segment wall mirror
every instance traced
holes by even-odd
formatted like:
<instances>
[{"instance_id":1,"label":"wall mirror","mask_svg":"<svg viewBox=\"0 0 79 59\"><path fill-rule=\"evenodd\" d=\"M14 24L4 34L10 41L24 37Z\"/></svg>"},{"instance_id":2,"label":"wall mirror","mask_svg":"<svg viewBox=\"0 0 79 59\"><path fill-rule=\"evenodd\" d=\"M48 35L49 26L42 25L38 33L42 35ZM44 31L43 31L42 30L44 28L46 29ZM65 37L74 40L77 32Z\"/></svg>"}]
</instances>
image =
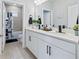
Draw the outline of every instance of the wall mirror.
<instances>
[{"instance_id":1,"label":"wall mirror","mask_svg":"<svg viewBox=\"0 0 79 59\"><path fill-rule=\"evenodd\" d=\"M66 0L45 0L41 2L41 0L37 1L38 0L33 1L35 2L35 16L37 19L39 15L40 16L42 20L42 23L45 24L53 26L53 25L57 27L59 25L64 25L69 28L72 28L75 23L76 25L76 22L78 14L78 8L79 10L78 6L79 8L78 3L75 3L79 1L76 1L75 2L73 1L71 2L70 0L64 1ZM39 2L40 2L40 3L39 4Z\"/></svg>"}]
</instances>

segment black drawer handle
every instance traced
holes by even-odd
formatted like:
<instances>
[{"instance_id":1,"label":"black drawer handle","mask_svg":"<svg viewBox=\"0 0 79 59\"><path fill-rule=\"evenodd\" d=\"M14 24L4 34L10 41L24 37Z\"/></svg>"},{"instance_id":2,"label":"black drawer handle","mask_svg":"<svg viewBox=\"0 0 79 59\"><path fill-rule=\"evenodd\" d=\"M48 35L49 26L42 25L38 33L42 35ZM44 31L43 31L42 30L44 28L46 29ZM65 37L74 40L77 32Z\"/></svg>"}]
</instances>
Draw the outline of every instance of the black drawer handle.
<instances>
[{"instance_id":1,"label":"black drawer handle","mask_svg":"<svg viewBox=\"0 0 79 59\"><path fill-rule=\"evenodd\" d=\"M31 36L29 36L29 41L31 41Z\"/></svg>"},{"instance_id":2,"label":"black drawer handle","mask_svg":"<svg viewBox=\"0 0 79 59\"><path fill-rule=\"evenodd\" d=\"M48 48L49 46L47 44L47 50L46 48L47 51L47 55L49 53Z\"/></svg>"},{"instance_id":3,"label":"black drawer handle","mask_svg":"<svg viewBox=\"0 0 79 59\"><path fill-rule=\"evenodd\" d=\"M49 56L51 56L51 47L49 47Z\"/></svg>"}]
</instances>

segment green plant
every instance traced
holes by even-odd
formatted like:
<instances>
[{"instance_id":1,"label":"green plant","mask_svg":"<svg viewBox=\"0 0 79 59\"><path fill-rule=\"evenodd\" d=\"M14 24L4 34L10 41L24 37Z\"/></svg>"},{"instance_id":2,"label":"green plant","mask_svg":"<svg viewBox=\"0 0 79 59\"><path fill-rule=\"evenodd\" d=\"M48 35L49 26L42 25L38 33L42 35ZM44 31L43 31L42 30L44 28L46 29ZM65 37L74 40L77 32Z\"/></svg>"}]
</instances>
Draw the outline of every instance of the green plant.
<instances>
[{"instance_id":1,"label":"green plant","mask_svg":"<svg viewBox=\"0 0 79 59\"><path fill-rule=\"evenodd\" d=\"M32 23L35 23L40 24L40 20L32 20Z\"/></svg>"},{"instance_id":2,"label":"green plant","mask_svg":"<svg viewBox=\"0 0 79 59\"><path fill-rule=\"evenodd\" d=\"M40 24L41 24L41 20L38 20L37 23Z\"/></svg>"},{"instance_id":3,"label":"green plant","mask_svg":"<svg viewBox=\"0 0 79 59\"><path fill-rule=\"evenodd\" d=\"M78 31L79 31L79 24L75 24L73 27L73 30Z\"/></svg>"},{"instance_id":4,"label":"green plant","mask_svg":"<svg viewBox=\"0 0 79 59\"><path fill-rule=\"evenodd\" d=\"M38 23L38 21L36 20L32 20L32 23Z\"/></svg>"}]
</instances>

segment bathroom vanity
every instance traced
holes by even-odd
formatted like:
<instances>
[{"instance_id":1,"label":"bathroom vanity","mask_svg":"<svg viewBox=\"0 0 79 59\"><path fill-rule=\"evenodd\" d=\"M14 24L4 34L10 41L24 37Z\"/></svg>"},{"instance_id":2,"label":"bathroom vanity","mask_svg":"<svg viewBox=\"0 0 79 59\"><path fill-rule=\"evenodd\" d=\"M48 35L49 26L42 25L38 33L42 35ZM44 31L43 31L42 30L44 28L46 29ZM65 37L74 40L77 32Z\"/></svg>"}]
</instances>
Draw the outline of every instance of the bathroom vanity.
<instances>
[{"instance_id":1,"label":"bathroom vanity","mask_svg":"<svg viewBox=\"0 0 79 59\"><path fill-rule=\"evenodd\" d=\"M65 34L63 33L58 33L54 31L46 31L35 29L28 28L30 29L26 29L26 46L37 58L38 59L79 59L79 37L77 36L73 36L66 33Z\"/></svg>"}]
</instances>

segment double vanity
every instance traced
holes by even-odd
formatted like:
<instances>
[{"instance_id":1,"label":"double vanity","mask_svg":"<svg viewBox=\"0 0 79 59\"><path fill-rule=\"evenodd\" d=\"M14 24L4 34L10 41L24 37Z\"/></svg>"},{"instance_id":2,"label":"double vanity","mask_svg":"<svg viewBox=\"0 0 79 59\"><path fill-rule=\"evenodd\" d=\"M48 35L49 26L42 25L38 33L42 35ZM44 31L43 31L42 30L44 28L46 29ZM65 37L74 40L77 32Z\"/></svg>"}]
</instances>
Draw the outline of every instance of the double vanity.
<instances>
[{"instance_id":1,"label":"double vanity","mask_svg":"<svg viewBox=\"0 0 79 59\"><path fill-rule=\"evenodd\" d=\"M30 28L27 28L26 31L26 46L37 58L38 59L79 59L79 36L75 36L74 30L70 30L73 28L74 24L76 24L78 16L79 16L79 2L78 4L74 3L73 4L68 1L63 2L65 1L62 0L58 1L59 0L55 1L49 0L39 5L36 5L35 8L35 18L37 21L39 15L41 18L41 20L43 25L47 25L45 27L59 27L57 26L61 25L60 28L63 25L65 25L66 28L71 28L66 30L65 31L64 29L62 33L59 33L58 28L57 29L55 28L52 29L52 31L47 31L47 28L45 32L45 30L46 29L42 30Z\"/></svg>"},{"instance_id":2,"label":"double vanity","mask_svg":"<svg viewBox=\"0 0 79 59\"><path fill-rule=\"evenodd\" d=\"M68 33L59 33L56 31L51 30L53 31L45 31L37 29L29 28L27 28L26 31L26 46L37 58L38 59L79 59L79 36L75 36Z\"/></svg>"}]
</instances>

